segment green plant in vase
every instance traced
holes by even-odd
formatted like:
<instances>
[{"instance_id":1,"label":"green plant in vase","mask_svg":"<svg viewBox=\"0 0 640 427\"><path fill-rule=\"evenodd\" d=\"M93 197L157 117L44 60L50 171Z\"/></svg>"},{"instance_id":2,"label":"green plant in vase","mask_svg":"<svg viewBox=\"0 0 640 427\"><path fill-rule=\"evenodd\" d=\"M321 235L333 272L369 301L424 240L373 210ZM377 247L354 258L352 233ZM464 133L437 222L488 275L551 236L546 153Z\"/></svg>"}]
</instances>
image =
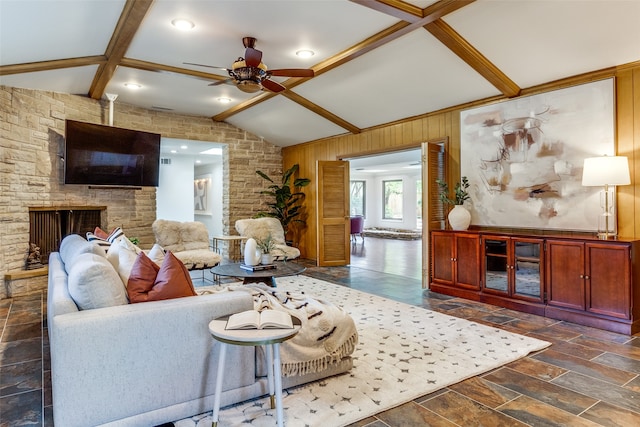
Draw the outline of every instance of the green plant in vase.
<instances>
[{"instance_id":1,"label":"green plant in vase","mask_svg":"<svg viewBox=\"0 0 640 427\"><path fill-rule=\"evenodd\" d=\"M451 198L448 184L440 179L436 180L440 190L439 197L443 204L454 205L454 207L449 213L447 217L451 228L455 230L465 230L469 227L471 219L471 214L463 205L465 201L470 199L470 195L468 191L470 185L466 176L462 176L461 182L457 182L454 188L454 197Z\"/></svg>"}]
</instances>

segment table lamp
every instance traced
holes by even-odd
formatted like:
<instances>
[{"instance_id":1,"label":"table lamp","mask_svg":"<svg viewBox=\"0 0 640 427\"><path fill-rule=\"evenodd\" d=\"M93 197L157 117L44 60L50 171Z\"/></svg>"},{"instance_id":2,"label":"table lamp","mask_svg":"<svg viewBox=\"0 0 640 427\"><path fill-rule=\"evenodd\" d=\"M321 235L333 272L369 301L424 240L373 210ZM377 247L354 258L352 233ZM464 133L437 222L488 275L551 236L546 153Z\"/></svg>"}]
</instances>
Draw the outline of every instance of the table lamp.
<instances>
[{"instance_id":1,"label":"table lamp","mask_svg":"<svg viewBox=\"0 0 640 427\"><path fill-rule=\"evenodd\" d=\"M616 185L626 185L630 184L630 177L627 157L621 156L602 156L600 157L585 158L584 162L582 182L582 186L604 186L600 194L600 202L603 213L599 216L598 227L598 237L604 240L616 237L616 221L612 209L615 205L615 201L614 197ZM610 189L612 185L614 188Z\"/></svg>"}]
</instances>

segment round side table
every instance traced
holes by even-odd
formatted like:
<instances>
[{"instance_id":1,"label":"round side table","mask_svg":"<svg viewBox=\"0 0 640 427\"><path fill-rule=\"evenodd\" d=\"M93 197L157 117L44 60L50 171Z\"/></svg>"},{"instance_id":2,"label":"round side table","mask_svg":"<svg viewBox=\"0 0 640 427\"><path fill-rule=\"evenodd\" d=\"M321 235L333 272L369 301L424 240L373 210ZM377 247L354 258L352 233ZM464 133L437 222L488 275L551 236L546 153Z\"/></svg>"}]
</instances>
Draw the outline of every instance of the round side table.
<instances>
[{"instance_id":1,"label":"round side table","mask_svg":"<svg viewBox=\"0 0 640 427\"><path fill-rule=\"evenodd\" d=\"M252 329L230 330L225 329L228 316L212 320L209 324L209 330L213 338L221 344L218 361L212 422L212 427L217 427L219 414L221 393L225 367L226 350L228 345L258 346L265 345L266 349L268 370L268 382L271 404L271 408L276 410L278 427L283 427L282 388L281 362L280 357L279 344L291 338L297 334L301 326L300 320L292 315L292 319L295 327L291 329Z\"/></svg>"}]
</instances>

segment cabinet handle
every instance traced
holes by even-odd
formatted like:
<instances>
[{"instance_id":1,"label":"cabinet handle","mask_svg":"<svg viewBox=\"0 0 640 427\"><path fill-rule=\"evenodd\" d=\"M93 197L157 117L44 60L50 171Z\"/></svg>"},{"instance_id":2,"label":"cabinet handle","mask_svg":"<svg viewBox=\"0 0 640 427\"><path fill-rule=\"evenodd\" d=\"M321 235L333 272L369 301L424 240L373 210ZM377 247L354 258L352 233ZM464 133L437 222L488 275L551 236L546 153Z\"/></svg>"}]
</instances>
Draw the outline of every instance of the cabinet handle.
<instances>
[{"instance_id":1,"label":"cabinet handle","mask_svg":"<svg viewBox=\"0 0 640 427\"><path fill-rule=\"evenodd\" d=\"M587 279L590 279L590 276L586 275L585 278L585 279L589 280Z\"/></svg>"},{"instance_id":2,"label":"cabinet handle","mask_svg":"<svg viewBox=\"0 0 640 427\"><path fill-rule=\"evenodd\" d=\"M583 274L580 274L580 278L583 279L585 278Z\"/></svg>"}]
</instances>

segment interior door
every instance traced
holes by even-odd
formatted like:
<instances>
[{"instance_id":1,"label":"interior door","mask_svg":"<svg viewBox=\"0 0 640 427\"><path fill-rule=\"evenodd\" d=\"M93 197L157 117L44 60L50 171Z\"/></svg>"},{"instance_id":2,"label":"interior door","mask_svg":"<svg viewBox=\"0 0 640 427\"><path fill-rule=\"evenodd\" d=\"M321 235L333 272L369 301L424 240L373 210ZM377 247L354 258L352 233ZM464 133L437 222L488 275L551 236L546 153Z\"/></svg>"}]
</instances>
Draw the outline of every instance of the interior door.
<instances>
[{"instance_id":1,"label":"interior door","mask_svg":"<svg viewBox=\"0 0 640 427\"><path fill-rule=\"evenodd\" d=\"M318 243L317 252L317 266L342 266L350 263L350 226L349 203L349 161L318 161L316 174L317 202L318 211L317 216Z\"/></svg>"},{"instance_id":2,"label":"interior door","mask_svg":"<svg viewBox=\"0 0 640 427\"><path fill-rule=\"evenodd\" d=\"M422 229L422 287L427 289L432 272L429 238L431 230L439 230L445 228L445 220L444 205L439 198L439 190L436 179L446 180L446 163L445 158L447 146L447 138L436 141L422 143L422 187L423 191L422 200L422 216L423 220Z\"/></svg>"}]
</instances>

